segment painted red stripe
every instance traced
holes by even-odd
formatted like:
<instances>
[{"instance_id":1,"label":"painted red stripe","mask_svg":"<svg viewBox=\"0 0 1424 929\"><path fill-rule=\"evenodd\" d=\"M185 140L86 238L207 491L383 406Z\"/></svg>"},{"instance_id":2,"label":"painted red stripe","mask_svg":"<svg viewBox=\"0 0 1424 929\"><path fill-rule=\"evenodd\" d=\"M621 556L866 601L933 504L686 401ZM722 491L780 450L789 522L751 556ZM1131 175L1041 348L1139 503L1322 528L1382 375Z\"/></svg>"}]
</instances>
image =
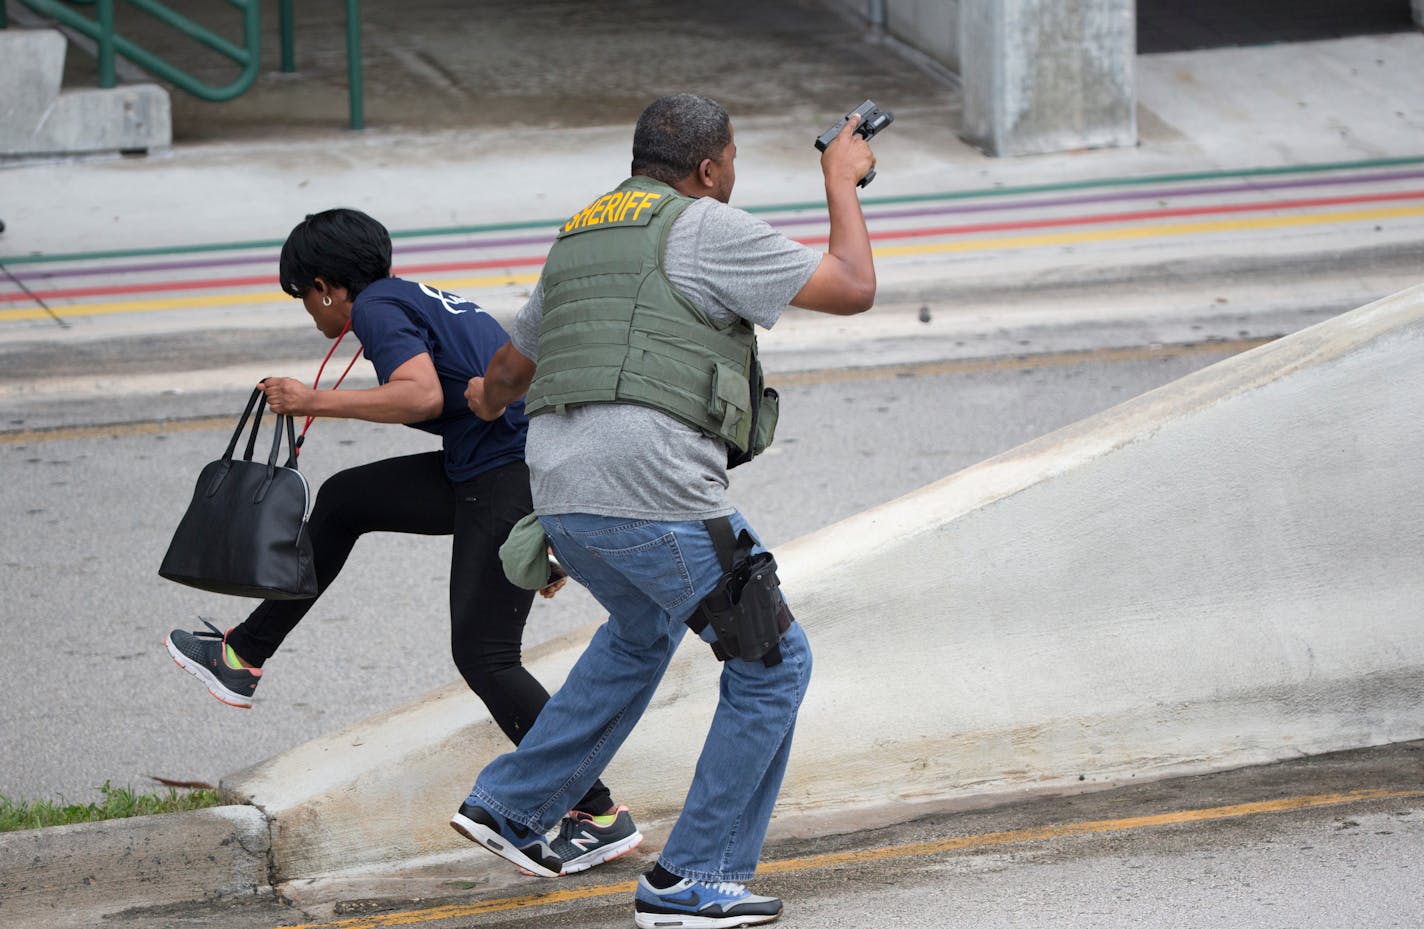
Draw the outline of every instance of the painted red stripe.
<instances>
[{"instance_id":1,"label":"painted red stripe","mask_svg":"<svg viewBox=\"0 0 1424 929\"><path fill-rule=\"evenodd\" d=\"M1230 204L1206 207L1188 207L1156 210L1099 214L1086 217L1064 217L1036 220L929 227L871 233L872 241L880 241L962 234L1034 230L1074 225L1099 225L1161 219L1291 210L1330 206L1355 205L1394 201L1424 200L1424 191L1401 192L1342 197L1313 198L1269 203ZM829 242L829 235L797 239L808 246Z\"/></svg>"},{"instance_id":2,"label":"painted red stripe","mask_svg":"<svg viewBox=\"0 0 1424 929\"><path fill-rule=\"evenodd\" d=\"M873 232L870 239L875 242L954 235L1037 230L1070 226L1085 226L1203 216L1292 210L1398 201L1424 200L1424 191L1402 191L1348 196L1309 198L1269 202L1174 208L1003 222L966 224ZM178 281L63 289L30 293L21 292L0 294L0 302L97 297L190 290L205 290L265 286L276 288L276 280L267 274L247 277L214 279L203 281ZM542 266L544 255L404 266L393 269L401 276L500 268ZM827 243L830 236L807 236L794 239L803 244L813 246Z\"/></svg>"}]
</instances>

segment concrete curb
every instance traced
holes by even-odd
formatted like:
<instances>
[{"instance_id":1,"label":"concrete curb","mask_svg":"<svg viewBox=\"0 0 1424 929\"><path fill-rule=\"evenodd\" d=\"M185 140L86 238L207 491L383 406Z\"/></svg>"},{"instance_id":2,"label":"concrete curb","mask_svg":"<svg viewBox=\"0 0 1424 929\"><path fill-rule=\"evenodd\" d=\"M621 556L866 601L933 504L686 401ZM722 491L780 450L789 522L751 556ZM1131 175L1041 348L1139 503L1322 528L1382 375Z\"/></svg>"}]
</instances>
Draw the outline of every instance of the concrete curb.
<instances>
[{"instance_id":1,"label":"concrete curb","mask_svg":"<svg viewBox=\"0 0 1424 929\"><path fill-rule=\"evenodd\" d=\"M7 927L66 927L99 922L109 915L131 908L270 895L270 832L267 818L255 807L239 805L0 834L0 923Z\"/></svg>"}]
</instances>

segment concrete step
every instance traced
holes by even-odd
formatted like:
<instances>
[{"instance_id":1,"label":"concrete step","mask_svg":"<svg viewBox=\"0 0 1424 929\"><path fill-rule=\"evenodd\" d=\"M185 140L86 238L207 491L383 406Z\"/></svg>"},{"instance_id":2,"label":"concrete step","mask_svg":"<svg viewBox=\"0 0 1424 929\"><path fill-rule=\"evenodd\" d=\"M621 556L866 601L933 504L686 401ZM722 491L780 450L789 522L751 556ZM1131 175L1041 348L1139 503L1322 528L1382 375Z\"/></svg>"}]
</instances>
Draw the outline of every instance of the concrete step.
<instances>
[{"instance_id":1,"label":"concrete step","mask_svg":"<svg viewBox=\"0 0 1424 929\"><path fill-rule=\"evenodd\" d=\"M145 83L109 88L63 89L61 85L67 44L64 34L54 29L10 29L0 31L0 85L8 89L0 101L0 158L20 158L112 152L148 151L170 147L172 138L169 92L157 85Z\"/></svg>"}]
</instances>

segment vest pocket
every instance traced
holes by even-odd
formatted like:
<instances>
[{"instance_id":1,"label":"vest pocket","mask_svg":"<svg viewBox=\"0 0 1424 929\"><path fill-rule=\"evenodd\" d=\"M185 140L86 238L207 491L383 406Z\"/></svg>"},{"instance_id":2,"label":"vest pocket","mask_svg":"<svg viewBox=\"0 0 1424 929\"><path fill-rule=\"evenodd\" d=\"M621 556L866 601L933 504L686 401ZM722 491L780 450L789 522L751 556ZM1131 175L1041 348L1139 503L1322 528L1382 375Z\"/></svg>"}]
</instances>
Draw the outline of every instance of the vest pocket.
<instances>
[{"instance_id":1,"label":"vest pocket","mask_svg":"<svg viewBox=\"0 0 1424 929\"><path fill-rule=\"evenodd\" d=\"M750 388L746 374L731 366L718 362L713 369L712 389L709 398L708 411L713 416L722 418L720 433L725 437L740 437L746 433L748 427L739 421L749 416L751 409Z\"/></svg>"},{"instance_id":2,"label":"vest pocket","mask_svg":"<svg viewBox=\"0 0 1424 929\"><path fill-rule=\"evenodd\" d=\"M750 451L752 456L758 455L771 445L779 416L779 394L772 388L768 387L763 389L756 425L756 434L752 438Z\"/></svg>"}]
</instances>

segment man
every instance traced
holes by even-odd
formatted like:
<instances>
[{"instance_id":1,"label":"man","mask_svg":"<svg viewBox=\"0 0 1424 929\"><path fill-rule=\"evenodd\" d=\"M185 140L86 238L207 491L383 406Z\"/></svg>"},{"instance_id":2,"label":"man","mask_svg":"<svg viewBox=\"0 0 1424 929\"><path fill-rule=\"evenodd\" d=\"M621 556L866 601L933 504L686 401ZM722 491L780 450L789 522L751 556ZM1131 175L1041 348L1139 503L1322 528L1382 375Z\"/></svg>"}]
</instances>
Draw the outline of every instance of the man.
<instances>
[{"instance_id":1,"label":"man","mask_svg":"<svg viewBox=\"0 0 1424 929\"><path fill-rule=\"evenodd\" d=\"M726 499L728 457L748 451L773 415L756 416L761 392L752 323L770 329L788 304L836 315L858 314L873 304L876 277L856 184L875 164L871 150L849 122L821 157L831 228L827 255L792 242L748 214L727 206L734 186L736 146L727 112L713 101L688 93L655 100L638 119L630 179L568 220L551 250L538 285L516 319L513 336L465 393L475 414L490 420L525 393L531 421L527 449L536 514L560 562L611 614L518 748L486 766L451 826L537 876L554 876L561 863L542 837L602 771L648 705L690 619L724 575L724 560L711 532L722 516L736 537L749 527ZM804 634L773 588L785 629L778 644L762 658L726 657L720 701L684 806L654 870L640 878L635 895L635 924L640 927L728 927L767 922L780 916L781 900L751 894L742 883L753 876L789 753L796 715L809 680L811 658ZM713 626L703 627L702 639L717 642Z\"/></svg>"}]
</instances>

